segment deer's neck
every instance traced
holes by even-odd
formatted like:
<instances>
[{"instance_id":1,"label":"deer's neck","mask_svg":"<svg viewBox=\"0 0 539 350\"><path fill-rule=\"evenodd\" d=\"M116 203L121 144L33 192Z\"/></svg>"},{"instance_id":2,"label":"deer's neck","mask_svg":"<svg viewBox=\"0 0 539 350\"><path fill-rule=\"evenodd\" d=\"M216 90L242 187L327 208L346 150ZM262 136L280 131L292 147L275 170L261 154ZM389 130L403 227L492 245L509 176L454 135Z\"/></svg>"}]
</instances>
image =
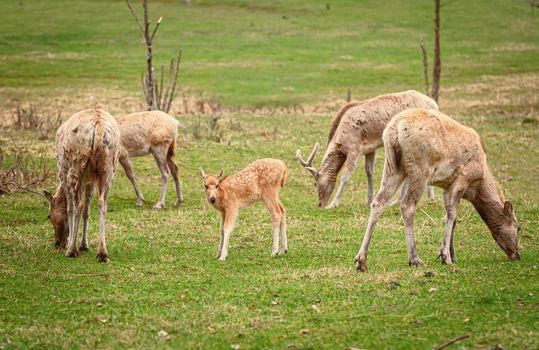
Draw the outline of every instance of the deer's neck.
<instances>
[{"instance_id":1,"label":"deer's neck","mask_svg":"<svg viewBox=\"0 0 539 350\"><path fill-rule=\"evenodd\" d=\"M320 169L320 174L326 176L330 182L336 182L336 178L342 167L346 158L345 154L339 151L335 150L336 151L331 151L326 154L322 162Z\"/></svg>"},{"instance_id":2,"label":"deer's neck","mask_svg":"<svg viewBox=\"0 0 539 350\"><path fill-rule=\"evenodd\" d=\"M504 222L505 216L503 211L504 205L504 199L496 184L496 183L489 171L486 177L477 183L478 184L468 191L470 194L467 199L471 202L493 235L499 231Z\"/></svg>"}]
</instances>

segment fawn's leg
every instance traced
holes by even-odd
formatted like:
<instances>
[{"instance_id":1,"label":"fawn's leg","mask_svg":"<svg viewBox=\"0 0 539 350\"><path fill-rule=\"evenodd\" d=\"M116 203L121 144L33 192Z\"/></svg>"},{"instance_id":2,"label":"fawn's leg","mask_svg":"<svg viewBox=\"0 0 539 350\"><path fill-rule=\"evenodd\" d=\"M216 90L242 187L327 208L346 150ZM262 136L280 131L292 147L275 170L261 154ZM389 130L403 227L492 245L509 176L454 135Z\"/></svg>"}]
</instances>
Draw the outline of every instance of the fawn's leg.
<instances>
[{"instance_id":1,"label":"fawn's leg","mask_svg":"<svg viewBox=\"0 0 539 350\"><path fill-rule=\"evenodd\" d=\"M219 256L218 260L222 261L226 260L228 253L229 241L231 232L233 229L238 213L238 209L234 208L230 208L230 209L226 211L224 215L224 219L222 231L223 241L221 252Z\"/></svg>"},{"instance_id":2,"label":"fawn's leg","mask_svg":"<svg viewBox=\"0 0 539 350\"><path fill-rule=\"evenodd\" d=\"M221 219L220 228L219 233L220 231L220 240L219 247L217 253L215 257L217 259L221 258L220 257L223 246L223 229L225 218L225 217L224 213L221 213Z\"/></svg>"},{"instance_id":3,"label":"fawn's leg","mask_svg":"<svg viewBox=\"0 0 539 350\"><path fill-rule=\"evenodd\" d=\"M280 201L278 203L281 214L280 231L281 237L281 249L280 253L283 254L287 253L288 249L287 239L286 228L286 210Z\"/></svg>"}]
</instances>

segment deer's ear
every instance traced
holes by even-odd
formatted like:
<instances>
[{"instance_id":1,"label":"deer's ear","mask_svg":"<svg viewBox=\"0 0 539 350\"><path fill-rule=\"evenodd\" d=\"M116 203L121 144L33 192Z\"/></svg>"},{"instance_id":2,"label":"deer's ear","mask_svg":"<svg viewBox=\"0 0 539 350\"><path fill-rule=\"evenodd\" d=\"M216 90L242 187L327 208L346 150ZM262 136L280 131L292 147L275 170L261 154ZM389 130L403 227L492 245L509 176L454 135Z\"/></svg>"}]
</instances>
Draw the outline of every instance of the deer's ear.
<instances>
[{"instance_id":1,"label":"deer's ear","mask_svg":"<svg viewBox=\"0 0 539 350\"><path fill-rule=\"evenodd\" d=\"M507 215L512 215L513 213L513 206L511 202L509 201L505 201L504 206L504 213Z\"/></svg>"},{"instance_id":2,"label":"deer's ear","mask_svg":"<svg viewBox=\"0 0 539 350\"><path fill-rule=\"evenodd\" d=\"M221 179L221 178L223 175L223 169L221 169L217 175L217 178L220 179Z\"/></svg>"},{"instance_id":3,"label":"deer's ear","mask_svg":"<svg viewBox=\"0 0 539 350\"><path fill-rule=\"evenodd\" d=\"M200 169L200 177L204 180L206 176L206 175L205 171L201 168Z\"/></svg>"},{"instance_id":4,"label":"deer's ear","mask_svg":"<svg viewBox=\"0 0 539 350\"><path fill-rule=\"evenodd\" d=\"M53 200L53 196L52 195L49 191L45 190L43 190L43 193L45 197L49 203L50 204L52 204Z\"/></svg>"}]
</instances>

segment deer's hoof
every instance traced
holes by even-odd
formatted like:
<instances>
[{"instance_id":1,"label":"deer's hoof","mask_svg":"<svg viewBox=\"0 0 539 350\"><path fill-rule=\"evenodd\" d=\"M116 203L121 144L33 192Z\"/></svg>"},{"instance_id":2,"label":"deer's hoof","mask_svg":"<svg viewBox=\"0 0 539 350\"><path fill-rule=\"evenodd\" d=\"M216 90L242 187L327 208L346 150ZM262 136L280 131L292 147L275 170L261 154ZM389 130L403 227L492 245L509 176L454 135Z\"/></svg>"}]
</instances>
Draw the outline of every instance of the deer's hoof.
<instances>
[{"instance_id":1,"label":"deer's hoof","mask_svg":"<svg viewBox=\"0 0 539 350\"><path fill-rule=\"evenodd\" d=\"M419 267L424 265L423 261L418 257L409 260L409 265L412 267Z\"/></svg>"},{"instance_id":2,"label":"deer's hoof","mask_svg":"<svg viewBox=\"0 0 539 350\"><path fill-rule=\"evenodd\" d=\"M441 262L441 264L445 265L446 264L452 264L453 262L451 257L449 256L451 255L446 254L442 251L440 251L439 255Z\"/></svg>"},{"instance_id":3,"label":"deer's hoof","mask_svg":"<svg viewBox=\"0 0 539 350\"><path fill-rule=\"evenodd\" d=\"M99 253L99 255L98 253L96 257L98 260L98 262L102 262L105 263L109 262L109 259L107 254L105 253Z\"/></svg>"},{"instance_id":4,"label":"deer's hoof","mask_svg":"<svg viewBox=\"0 0 539 350\"><path fill-rule=\"evenodd\" d=\"M225 262L227 258L226 257L222 257L222 256L218 258L218 262L219 261Z\"/></svg>"},{"instance_id":5,"label":"deer's hoof","mask_svg":"<svg viewBox=\"0 0 539 350\"><path fill-rule=\"evenodd\" d=\"M368 267L366 258L361 257L357 256L355 260L356 266L356 270L360 272L368 272Z\"/></svg>"},{"instance_id":6,"label":"deer's hoof","mask_svg":"<svg viewBox=\"0 0 539 350\"><path fill-rule=\"evenodd\" d=\"M144 203L145 202L143 198L138 198L136 204L137 207L142 207Z\"/></svg>"},{"instance_id":7,"label":"deer's hoof","mask_svg":"<svg viewBox=\"0 0 539 350\"><path fill-rule=\"evenodd\" d=\"M159 210L164 208L166 206L162 203L158 203L156 204L155 204L153 208L156 209L158 209Z\"/></svg>"},{"instance_id":8,"label":"deer's hoof","mask_svg":"<svg viewBox=\"0 0 539 350\"><path fill-rule=\"evenodd\" d=\"M337 203L333 203L333 202L329 204L324 208L327 209L333 209L337 208L339 204Z\"/></svg>"},{"instance_id":9,"label":"deer's hoof","mask_svg":"<svg viewBox=\"0 0 539 350\"><path fill-rule=\"evenodd\" d=\"M66 254L64 254L68 257L78 257L79 255L79 251L75 249L76 250L70 251L66 251Z\"/></svg>"},{"instance_id":10,"label":"deer's hoof","mask_svg":"<svg viewBox=\"0 0 539 350\"><path fill-rule=\"evenodd\" d=\"M81 252L85 252L89 251L89 247L86 245L82 245L79 247L79 251Z\"/></svg>"}]
</instances>

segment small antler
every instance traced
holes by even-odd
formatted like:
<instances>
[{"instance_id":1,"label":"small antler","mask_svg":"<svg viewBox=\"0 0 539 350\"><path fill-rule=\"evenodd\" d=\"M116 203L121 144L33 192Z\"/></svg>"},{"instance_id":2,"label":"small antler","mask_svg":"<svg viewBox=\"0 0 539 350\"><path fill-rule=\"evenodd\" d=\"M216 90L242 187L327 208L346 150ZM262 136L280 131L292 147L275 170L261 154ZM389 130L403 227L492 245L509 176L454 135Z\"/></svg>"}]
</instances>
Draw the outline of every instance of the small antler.
<instances>
[{"instance_id":1,"label":"small antler","mask_svg":"<svg viewBox=\"0 0 539 350\"><path fill-rule=\"evenodd\" d=\"M309 171L316 177L318 170L314 167L312 166L312 162L317 152L319 147L319 143L316 143L314 146L312 151L307 160L307 161L303 160L300 149L297 149L296 153L296 157L301 165L307 169Z\"/></svg>"},{"instance_id":2,"label":"small antler","mask_svg":"<svg viewBox=\"0 0 539 350\"><path fill-rule=\"evenodd\" d=\"M306 161L303 160L300 149L297 149L296 153L296 157L302 166L307 167L312 167L312 162L317 151L319 147L319 143L316 143L310 155Z\"/></svg>"}]
</instances>

